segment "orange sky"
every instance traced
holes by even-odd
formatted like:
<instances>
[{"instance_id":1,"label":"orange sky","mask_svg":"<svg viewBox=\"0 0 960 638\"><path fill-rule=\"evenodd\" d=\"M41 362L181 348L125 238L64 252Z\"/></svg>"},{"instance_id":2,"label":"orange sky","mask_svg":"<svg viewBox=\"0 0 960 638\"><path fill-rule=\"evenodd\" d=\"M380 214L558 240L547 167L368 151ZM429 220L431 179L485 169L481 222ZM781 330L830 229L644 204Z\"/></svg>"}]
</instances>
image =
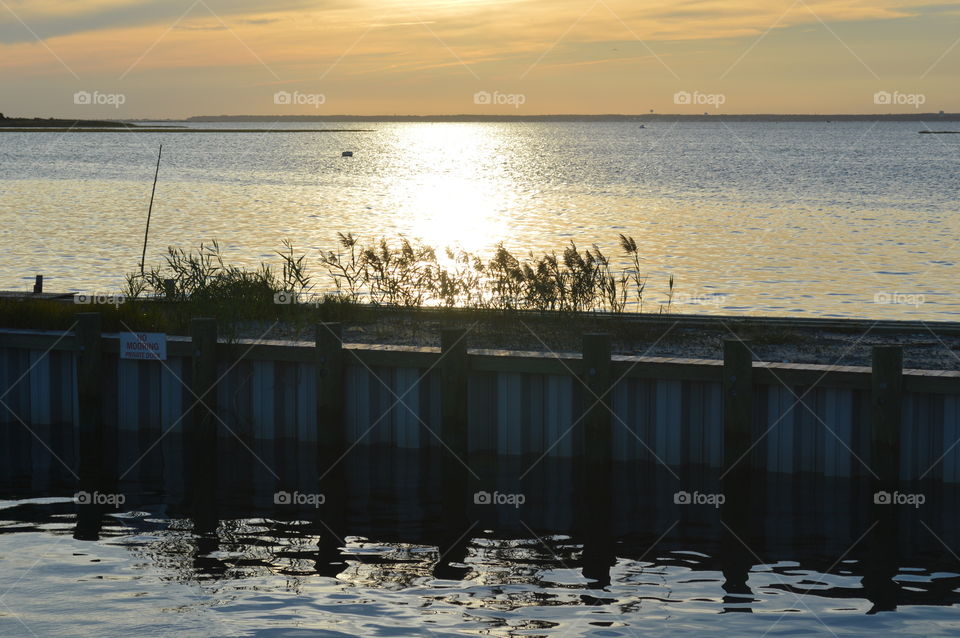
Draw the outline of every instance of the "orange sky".
<instances>
[{"instance_id":1,"label":"orange sky","mask_svg":"<svg viewBox=\"0 0 960 638\"><path fill-rule=\"evenodd\" d=\"M307 114L580 113L711 112L744 113L960 111L960 6L908 0L676 0L382 0L0 0L0 71L4 88L0 110L8 115L107 117L180 117L202 114ZM90 94L89 104L74 98L78 92Z\"/></svg>"}]
</instances>

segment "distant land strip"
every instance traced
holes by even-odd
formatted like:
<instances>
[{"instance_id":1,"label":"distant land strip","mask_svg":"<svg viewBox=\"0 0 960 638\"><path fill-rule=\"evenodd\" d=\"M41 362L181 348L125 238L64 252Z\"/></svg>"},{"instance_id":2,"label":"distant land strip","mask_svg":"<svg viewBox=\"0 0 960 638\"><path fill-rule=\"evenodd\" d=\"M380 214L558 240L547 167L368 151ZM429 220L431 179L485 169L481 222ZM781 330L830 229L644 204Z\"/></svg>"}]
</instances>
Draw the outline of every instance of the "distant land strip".
<instances>
[{"instance_id":1,"label":"distant land strip","mask_svg":"<svg viewBox=\"0 0 960 638\"><path fill-rule=\"evenodd\" d=\"M372 129L240 129L210 128L204 129L180 127L153 128L141 127L122 127L104 128L82 127L59 127L53 128L43 127L11 128L0 126L0 133L99 133L122 134L159 133L191 134L228 133L297 133L334 133L357 132L372 132Z\"/></svg>"},{"instance_id":2,"label":"distant land strip","mask_svg":"<svg viewBox=\"0 0 960 638\"><path fill-rule=\"evenodd\" d=\"M960 122L960 113L859 114L664 114L652 113L628 115L618 114L596 115L488 115L472 114L417 116L409 115L386 115L370 116L348 115L271 116L239 115L195 116L183 121L190 122L325 122L331 121L350 122L507 122L517 121L538 122L660 122L687 121L764 122L837 122L860 121L868 122L885 121L920 122Z\"/></svg>"},{"instance_id":3,"label":"distant land strip","mask_svg":"<svg viewBox=\"0 0 960 638\"><path fill-rule=\"evenodd\" d=\"M76 120L57 118L13 118L5 117L0 114L0 129L15 128L21 129L44 128L63 128L86 127L109 128L121 129L131 127L132 125L119 121L97 120Z\"/></svg>"}]
</instances>

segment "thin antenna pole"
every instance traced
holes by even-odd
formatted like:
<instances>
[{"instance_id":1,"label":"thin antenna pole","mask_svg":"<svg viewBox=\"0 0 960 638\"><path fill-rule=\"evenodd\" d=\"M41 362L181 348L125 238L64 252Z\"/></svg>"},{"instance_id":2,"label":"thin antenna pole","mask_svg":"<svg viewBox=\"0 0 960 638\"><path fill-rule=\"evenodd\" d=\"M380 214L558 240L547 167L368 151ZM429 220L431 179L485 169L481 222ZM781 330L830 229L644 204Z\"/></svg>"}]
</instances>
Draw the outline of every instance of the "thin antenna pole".
<instances>
[{"instance_id":1,"label":"thin antenna pole","mask_svg":"<svg viewBox=\"0 0 960 638\"><path fill-rule=\"evenodd\" d=\"M157 163L154 182L149 206L147 223L146 225L143 249L140 267L141 276L144 276L145 266L145 257L151 217L159 171L162 154L162 143L159 150Z\"/></svg>"}]
</instances>

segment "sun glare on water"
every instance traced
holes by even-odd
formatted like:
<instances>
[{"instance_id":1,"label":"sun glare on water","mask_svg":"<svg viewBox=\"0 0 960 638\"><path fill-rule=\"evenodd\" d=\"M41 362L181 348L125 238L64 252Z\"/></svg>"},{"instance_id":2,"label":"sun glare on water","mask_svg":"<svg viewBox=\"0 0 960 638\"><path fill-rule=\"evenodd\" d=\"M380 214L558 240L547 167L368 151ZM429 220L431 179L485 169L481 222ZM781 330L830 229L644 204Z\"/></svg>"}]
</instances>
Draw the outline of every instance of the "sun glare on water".
<instances>
[{"instance_id":1,"label":"sun glare on water","mask_svg":"<svg viewBox=\"0 0 960 638\"><path fill-rule=\"evenodd\" d=\"M395 185L399 199L410 212L408 233L443 252L447 248L460 248L473 252L486 251L509 236L511 220L504 214L513 189L510 179L503 173L502 142L491 127L459 125L412 127L404 132L404 143L417 150L418 160L413 173Z\"/></svg>"}]
</instances>

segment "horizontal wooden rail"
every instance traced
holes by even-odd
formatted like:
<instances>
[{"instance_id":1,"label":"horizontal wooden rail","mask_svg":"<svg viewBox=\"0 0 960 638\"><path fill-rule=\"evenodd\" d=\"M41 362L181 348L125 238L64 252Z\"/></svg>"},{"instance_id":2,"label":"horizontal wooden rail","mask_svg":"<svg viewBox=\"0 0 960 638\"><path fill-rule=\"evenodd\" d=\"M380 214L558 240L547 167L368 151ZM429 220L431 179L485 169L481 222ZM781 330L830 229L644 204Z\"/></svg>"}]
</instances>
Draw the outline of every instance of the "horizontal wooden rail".
<instances>
[{"instance_id":1,"label":"horizontal wooden rail","mask_svg":"<svg viewBox=\"0 0 960 638\"><path fill-rule=\"evenodd\" d=\"M754 366L754 383L763 385L820 386L867 391L871 389L871 367L780 363L755 361ZM468 355L469 369L478 372L566 375L579 375L583 372L580 354L480 349L470 349ZM721 382L723 360L613 355L611 367L614 379L627 378ZM279 340L261 341L249 339L229 340L221 339L217 347L217 358L222 361L249 360L309 363L314 362L315 352L313 343ZM344 344L345 365L358 364L376 367L430 368L440 359L440 349L435 347L358 344ZM77 340L72 332L16 330L1 330L0 347L36 350L77 351ZM960 371L905 369L903 373L904 392L960 395ZM168 357L189 357L193 353L189 337L169 336L167 345ZM119 334L103 334L103 353L119 354Z\"/></svg>"}]
</instances>

